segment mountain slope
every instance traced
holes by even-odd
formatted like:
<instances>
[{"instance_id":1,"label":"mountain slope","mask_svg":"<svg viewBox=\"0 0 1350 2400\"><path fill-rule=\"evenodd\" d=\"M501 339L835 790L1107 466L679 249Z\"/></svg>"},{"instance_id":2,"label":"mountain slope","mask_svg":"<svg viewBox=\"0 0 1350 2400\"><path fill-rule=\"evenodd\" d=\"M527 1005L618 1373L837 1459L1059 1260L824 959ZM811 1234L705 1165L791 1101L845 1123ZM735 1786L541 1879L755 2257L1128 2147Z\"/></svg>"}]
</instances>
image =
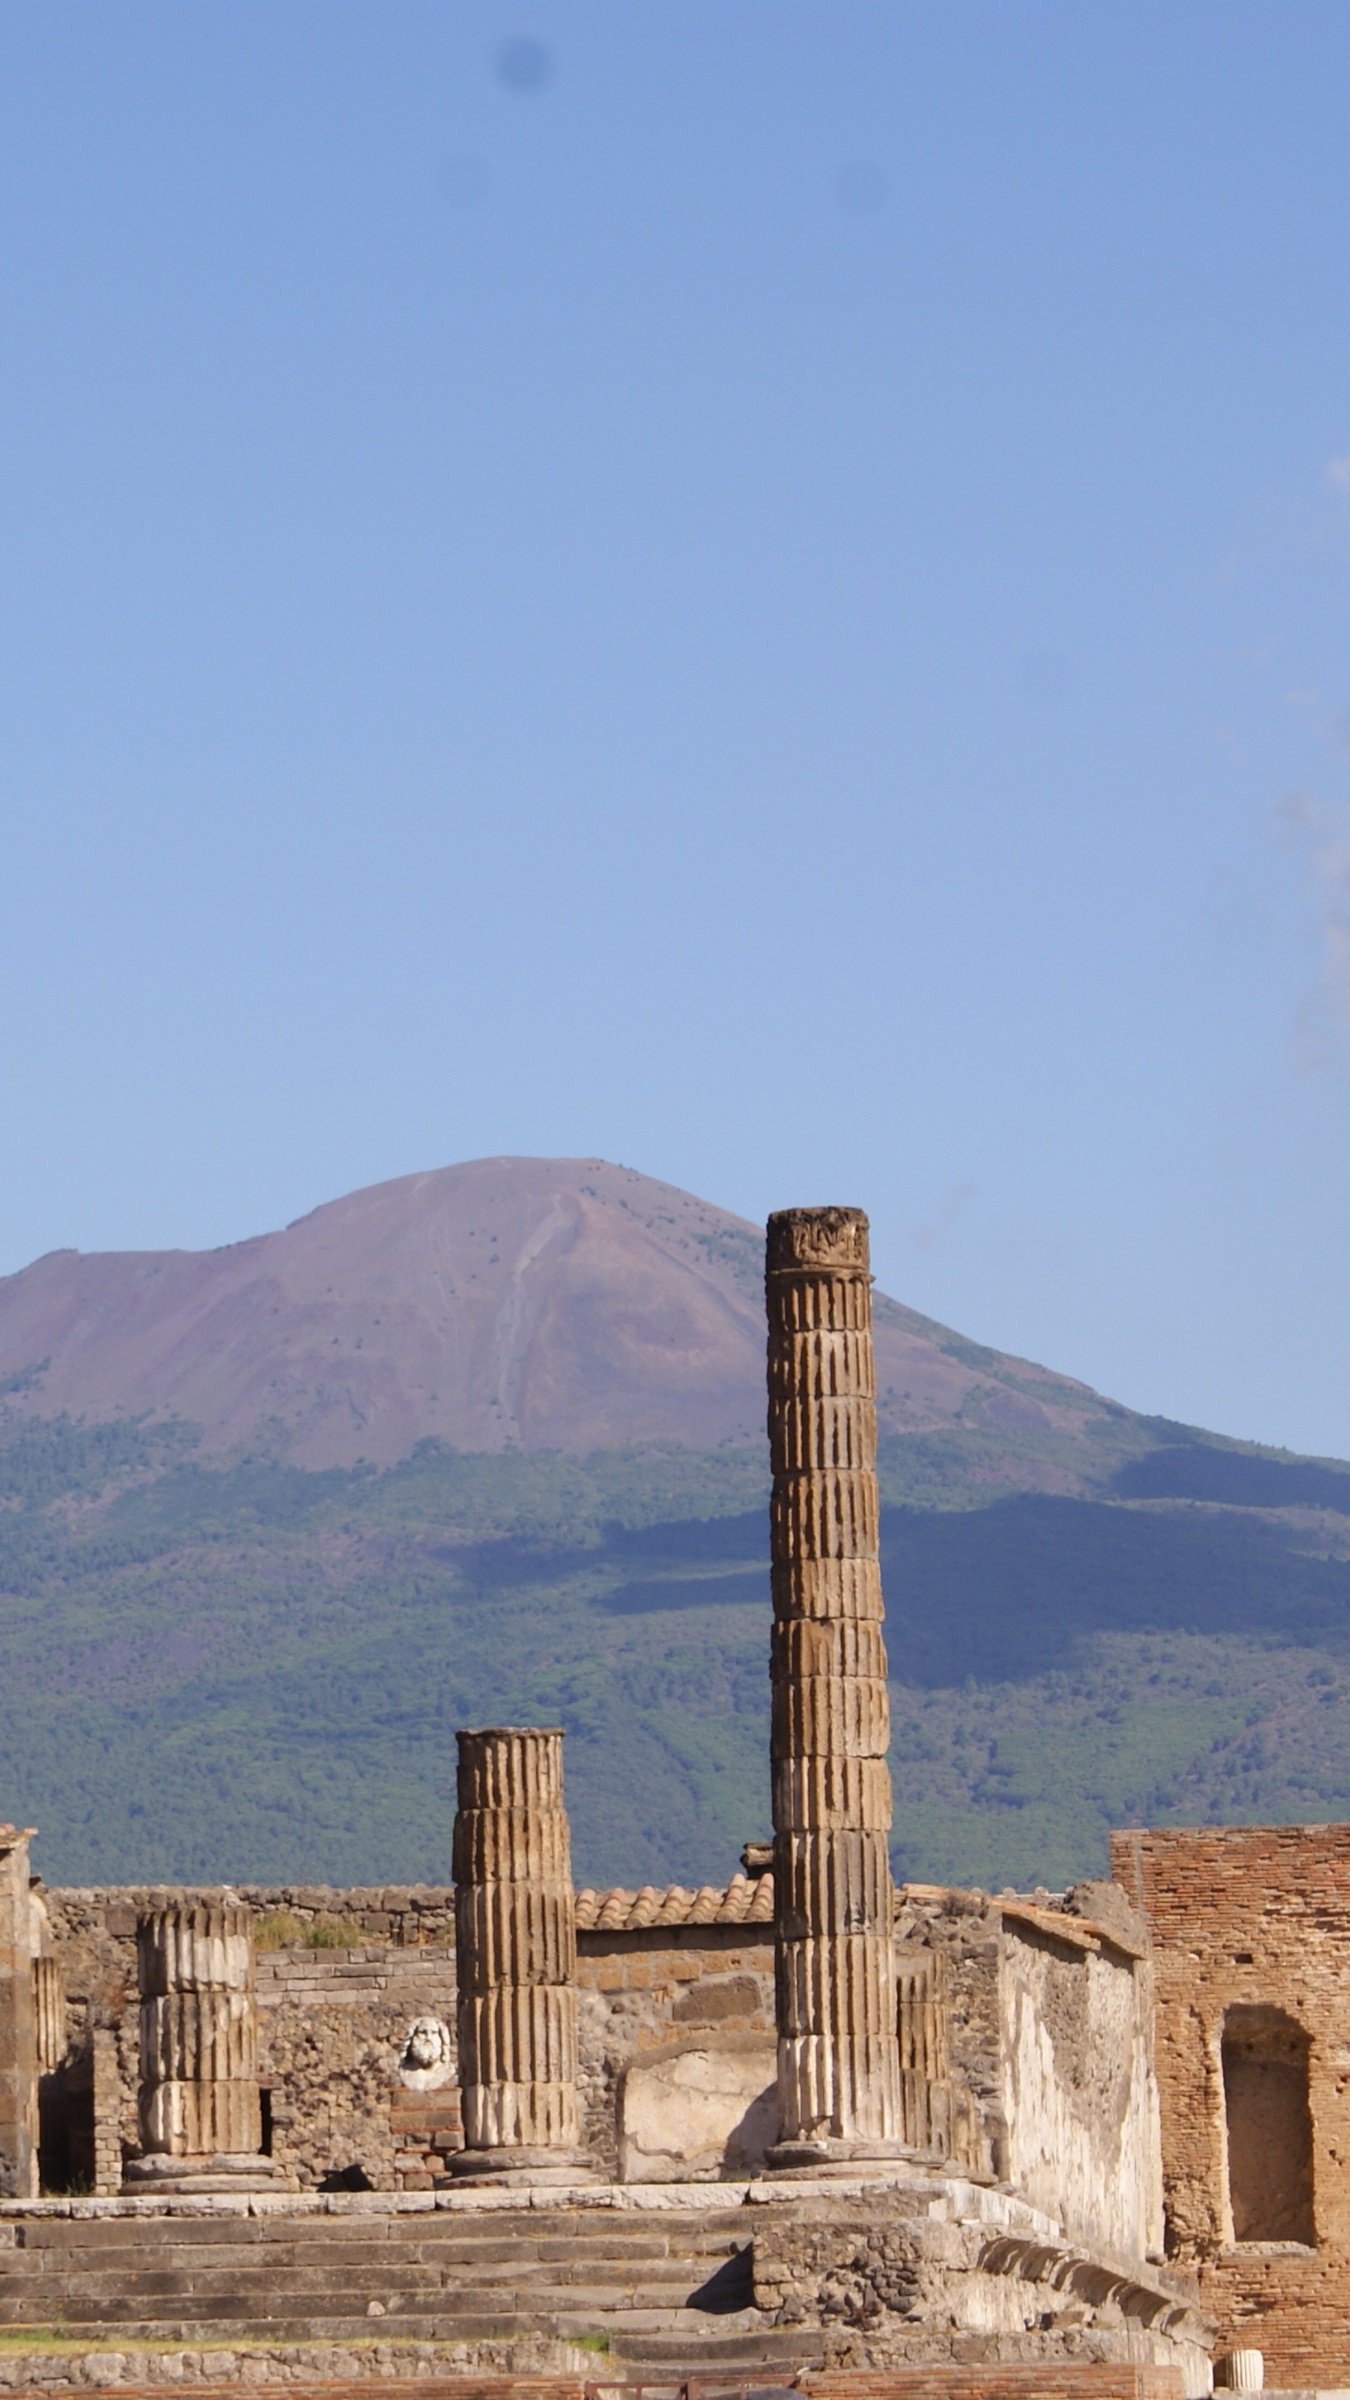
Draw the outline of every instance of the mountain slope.
<instances>
[{"instance_id":1,"label":"mountain slope","mask_svg":"<svg viewBox=\"0 0 1350 2400\"><path fill-rule=\"evenodd\" d=\"M588 1882L716 1881L767 1823L767 1491L759 1234L740 1220L628 1172L584 1162L487 1161L358 1193L278 1234L202 1256L50 1257L0 1287L0 1816L41 1827L37 1864L50 1880L442 1880L448 1871L455 1727L497 1718L563 1724L577 1875ZM1103 1872L1110 1823L1319 1819L1350 1811L1350 1471L1134 1416L1068 1380L992 1353L880 1297L882 1546L892 1684L896 1870L920 1878L1025 1886Z\"/></svg>"},{"instance_id":2,"label":"mountain slope","mask_svg":"<svg viewBox=\"0 0 1350 2400\"><path fill-rule=\"evenodd\" d=\"M577 1875L586 1882L715 1882L768 1823L767 1480L763 1450L457 1454L431 1442L393 1469L304 1471L265 1462L218 1471L175 1459L173 1433L28 1421L0 1431L0 1814L41 1827L38 1867L55 1880L443 1881L447 1872L457 1725L497 1720L562 1723ZM1331 1505L1278 1507L1280 1461L1221 1450L1227 1471L1252 1475L1249 1505L1191 1501L1176 1489L1211 1474L1209 1444L1172 1442L1154 1449L1168 1497L1072 1499L1033 1493L957 1506L914 1503L911 1446L895 1438L882 1447L882 1547L892 1685L896 1867L916 1878L1027 1886L1102 1871L1110 1823L1339 1817L1350 1807L1350 1479L1326 1468Z\"/></svg>"},{"instance_id":3,"label":"mountain slope","mask_svg":"<svg viewBox=\"0 0 1350 2400\"><path fill-rule=\"evenodd\" d=\"M19 1410L50 1416L179 1418L201 1428L201 1458L236 1458L260 1450L310 1468L395 1463L428 1437L465 1451L560 1449L577 1454L644 1441L709 1448L763 1437L762 1230L675 1188L601 1161L497 1159L397 1179L323 1206L284 1230L203 1253L50 1254L0 1283L0 1386ZM959 1427L985 1437L993 1481L1003 1452L1023 1460L1012 1481L1075 1490L1124 1439L1128 1419L1074 1381L982 1349L882 1296L877 1299L877 1363L882 1429L900 1433Z\"/></svg>"}]
</instances>

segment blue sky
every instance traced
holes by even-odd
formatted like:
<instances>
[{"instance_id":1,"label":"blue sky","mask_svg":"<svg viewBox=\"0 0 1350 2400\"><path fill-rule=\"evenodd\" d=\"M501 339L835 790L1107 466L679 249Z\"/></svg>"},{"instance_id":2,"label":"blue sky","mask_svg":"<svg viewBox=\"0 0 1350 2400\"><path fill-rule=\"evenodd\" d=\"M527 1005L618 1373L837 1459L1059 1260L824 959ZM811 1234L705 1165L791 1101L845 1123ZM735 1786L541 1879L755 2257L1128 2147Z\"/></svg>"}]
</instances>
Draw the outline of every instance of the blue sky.
<instances>
[{"instance_id":1,"label":"blue sky","mask_svg":"<svg viewBox=\"0 0 1350 2400\"><path fill-rule=\"evenodd\" d=\"M491 1152L604 1154L745 1212L829 1198L867 1205L885 1287L975 1336L1076 1373L1133 1405L1316 1451L1350 1455L1350 627L1350 11L1311 4L674 4L41 4L0 15L0 1132L0 1272L53 1247L206 1246L267 1228L360 1183Z\"/></svg>"}]
</instances>

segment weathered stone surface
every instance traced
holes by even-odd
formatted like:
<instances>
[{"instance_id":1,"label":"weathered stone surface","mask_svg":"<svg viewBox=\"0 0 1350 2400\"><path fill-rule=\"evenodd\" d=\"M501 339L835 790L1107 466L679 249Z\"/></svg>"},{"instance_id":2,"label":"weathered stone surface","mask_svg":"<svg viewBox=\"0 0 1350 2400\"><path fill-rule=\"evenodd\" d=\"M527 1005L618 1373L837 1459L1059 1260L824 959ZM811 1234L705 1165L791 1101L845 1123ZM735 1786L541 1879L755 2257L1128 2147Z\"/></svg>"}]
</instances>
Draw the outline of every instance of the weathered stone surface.
<instances>
[{"instance_id":1,"label":"weathered stone surface","mask_svg":"<svg viewBox=\"0 0 1350 2400\"><path fill-rule=\"evenodd\" d=\"M146 1911L137 1927L140 1990L140 2132L143 2156L127 2168L132 2184L178 2172L200 2186L201 2176L266 2179L273 2170L261 2154L262 2130L257 2064L257 2024L251 1911L233 1902Z\"/></svg>"},{"instance_id":2,"label":"weathered stone surface","mask_svg":"<svg viewBox=\"0 0 1350 2400\"><path fill-rule=\"evenodd\" d=\"M887 1849L892 1806L888 1772L889 1712L880 1584L875 1402L867 1219L856 1209L782 1211L769 1220L766 1257L769 1429L773 1482L770 1517L775 1623L771 1661L779 2118L784 2157L800 2144L897 2147L904 2131L896 2013L892 1890Z\"/></svg>"},{"instance_id":3,"label":"weathered stone surface","mask_svg":"<svg viewBox=\"0 0 1350 2400\"><path fill-rule=\"evenodd\" d=\"M562 1733L556 1729L496 1728L459 1733L459 1801L454 1840L458 1980L457 2032L465 2153L452 2164L456 2176L494 2170L532 2174L557 2171L531 2155L538 2152L575 2153L578 2140L575 1899L562 1782Z\"/></svg>"},{"instance_id":4,"label":"weathered stone surface","mask_svg":"<svg viewBox=\"0 0 1350 2400\"><path fill-rule=\"evenodd\" d=\"M482 2400L485 2381L492 2400L514 2400L517 2381L522 2400L584 2400L585 2382L594 2374L594 2353L562 2340L536 2336L516 2341L389 2341L240 2344L234 2347L82 2349L77 2344L0 2353L0 2392L60 2395L104 2390L136 2392L149 2388L214 2390L224 2387L285 2386L323 2395L367 2380L385 2385L472 2377L475 2400Z\"/></svg>"},{"instance_id":5,"label":"weathered stone surface","mask_svg":"<svg viewBox=\"0 0 1350 2400\"><path fill-rule=\"evenodd\" d=\"M0 1825L0 2197L25 2198L38 2191L38 2070L32 1951L32 1916L29 1893L29 1831Z\"/></svg>"},{"instance_id":6,"label":"weathered stone surface","mask_svg":"<svg viewBox=\"0 0 1350 2400\"><path fill-rule=\"evenodd\" d=\"M779 2325L815 2323L827 2329L826 2360L831 2367L880 2370L928 2365L1039 2365L1070 2357L1082 2367L1108 2362L1177 2370L1185 2392L1200 2396L1211 2388L1206 2328L1194 2305L1194 2291L1140 2264L1137 2270L1085 2255L1056 2238L1044 2225L994 2224L971 2213L945 2221L913 2206L919 2191L895 2194L895 2206L863 2214L854 2204L802 2215L776 2211L755 2234L753 2268L755 2303ZM936 2376L927 2388L940 2392L945 2384Z\"/></svg>"},{"instance_id":7,"label":"weathered stone surface","mask_svg":"<svg viewBox=\"0 0 1350 2400\"><path fill-rule=\"evenodd\" d=\"M62 2059L66 2047L64 1975L59 1960L49 1955L33 1957L34 2000L37 2062L39 2069L45 2071L56 2068Z\"/></svg>"},{"instance_id":8,"label":"weathered stone surface","mask_svg":"<svg viewBox=\"0 0 1350 2400\"><path fill-rule=\"evenodd\" d=\"M259 1957L260 2072L270 2088L273 2154L282 2170L308 2189L336 2174L359 2172L379 2190L429 2189L450 2152L463 2146L452 2032L437 2084L410 2087L404 2067L413 2019L453 2028L456 2000L454 1951L439 1942L422 1947L365 1945L355 1950L288 1950Z\"/></svg>"},{"instance_id":9,"label":"weathered stone surface","mask_svg":"<svg viewBox=\"0 0 1350 2400\"><path fill-rule=\"evenodd\" d=\"M152 2086L174 2081L200 2083L257 2081L256 2010L252 1991L234 1989L173 1991L142 2001L140 2018L143 2077Z\"/></svg>"},{"instance_id":10,"label":"weathered stone surface","mask_svg":"<svg viewBox=\"0 0 1350 2400\"><path fill-rule=\"evenodd\" d=\"M875 1932L886 1946L890 1944L893 1901L886 1834L883 1830L825 1829L806 1832L783 1832L776 1837L774 1872L779 1931L783 1939L805 1947L824 1938Z\"/></svg>"},{"instance_id":11,"label":"weathered stone surface","mask_svg":"<svg viewBox=\"0 0 1350 2400\"><path fill-rule=\"evenodd\" d=\"M143 1915L137 1929L141 1997L148 1999L170 1994L228 1991L251 1995L254 1984L253 1931L250 1911L237 1905L172 1906Z\"/></svg>"},{"instance_id":12,"label":"weathered stone surface","mask_svg":"<svg viewBox=\"0 0 1350 2400\"><path fill-rule=\"evenodd\" d=\"M771 1563L771 1583L776 1623L814 1618L832 1621L851 1619L881 1621L884 1615L879 1558L831 1558L807 1559L793 1558Z\"/></svg>"},{"instance_id":13,"label":"weathered stone surface","mask_svg":"<svg viewBox=\"0 0 1350 2400\"><path fill-rule=\"evenodd\" d=\"M619 2171L623 2183L729 2178L751 2174L761 2169L777 2132L776 2043L762 2036L691 2040L633 2061L622 2079L619 2101Z\"/></svg>"},{"instance_id":14,"label":"weathered stone surface","mask_svg":"<svg viewBox=\"0 0 1350 2400\"><path fill-rule=\"evenodd\" d=\"M873 1829L889 1833L893 1813L889 1771L884 1758L835 1757L782 1759L774 1762L771 1776L775 1823L784 1829L837 1827L842 1830Z\"/></svg>"}]
</instances>

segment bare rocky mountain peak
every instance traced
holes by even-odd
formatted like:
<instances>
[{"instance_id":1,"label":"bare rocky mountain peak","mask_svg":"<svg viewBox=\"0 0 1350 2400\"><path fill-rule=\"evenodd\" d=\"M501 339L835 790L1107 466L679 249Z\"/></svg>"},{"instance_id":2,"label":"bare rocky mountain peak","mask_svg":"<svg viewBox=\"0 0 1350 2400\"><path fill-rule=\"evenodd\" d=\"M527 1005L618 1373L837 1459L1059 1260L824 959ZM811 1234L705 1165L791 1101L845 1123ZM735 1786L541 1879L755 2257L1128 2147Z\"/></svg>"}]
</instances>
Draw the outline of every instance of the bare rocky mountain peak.
<instances>
[{"instance_id":1,"label":"bare rocky mountain peak","mask_svg":"<svg viewBox=\"0 0 1350 2400\"><path fill-rule=\"evenodd\" d=\"M465 1451L604 1449L652 1442L704 1448L764 1438L763 1229L675 1187L601 1160L496 1158L414 1174L349 1194L273 1232L205 1252L51 1253L0 1283L0 1384L8 1406L44 1415L177 1417L201 1426L203 1458L239 1457L263 1440L302 1467L393 1464L429 1436ZM880 1425L894 1432L1043 1416L1047 1429L1077 1434L1095 1398L1068 1380L979 1348L878 1294L876 1330Z\"/></svg>"}]
</instances>

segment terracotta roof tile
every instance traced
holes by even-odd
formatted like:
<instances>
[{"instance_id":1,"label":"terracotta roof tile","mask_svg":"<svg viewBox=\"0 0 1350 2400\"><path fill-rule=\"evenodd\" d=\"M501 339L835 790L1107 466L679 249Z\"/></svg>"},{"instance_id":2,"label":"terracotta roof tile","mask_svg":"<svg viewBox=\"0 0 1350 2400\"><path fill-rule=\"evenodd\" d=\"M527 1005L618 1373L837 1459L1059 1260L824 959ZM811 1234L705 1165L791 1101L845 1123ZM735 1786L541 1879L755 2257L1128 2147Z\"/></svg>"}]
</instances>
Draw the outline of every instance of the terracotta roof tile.
<instances>
[{"instance_id":1,"label":"terracotta roof tile","mask_svg":"<svg viewBox=\"0 0 1350 2400\"><path fill-rule=\"evenodd\" d=\"M675 1884L663 1889L649 1885L636 1892L618 1888L605 1891L581 1890L576 1895L576 1920L578 1932L621 1932L689 1925L733 1924L771 1925L773 1921L773 1877L766 1875L751 1879L737 1873L726 1887L705 1886L696 1891Z\"/></svg>"}]
</instances>

